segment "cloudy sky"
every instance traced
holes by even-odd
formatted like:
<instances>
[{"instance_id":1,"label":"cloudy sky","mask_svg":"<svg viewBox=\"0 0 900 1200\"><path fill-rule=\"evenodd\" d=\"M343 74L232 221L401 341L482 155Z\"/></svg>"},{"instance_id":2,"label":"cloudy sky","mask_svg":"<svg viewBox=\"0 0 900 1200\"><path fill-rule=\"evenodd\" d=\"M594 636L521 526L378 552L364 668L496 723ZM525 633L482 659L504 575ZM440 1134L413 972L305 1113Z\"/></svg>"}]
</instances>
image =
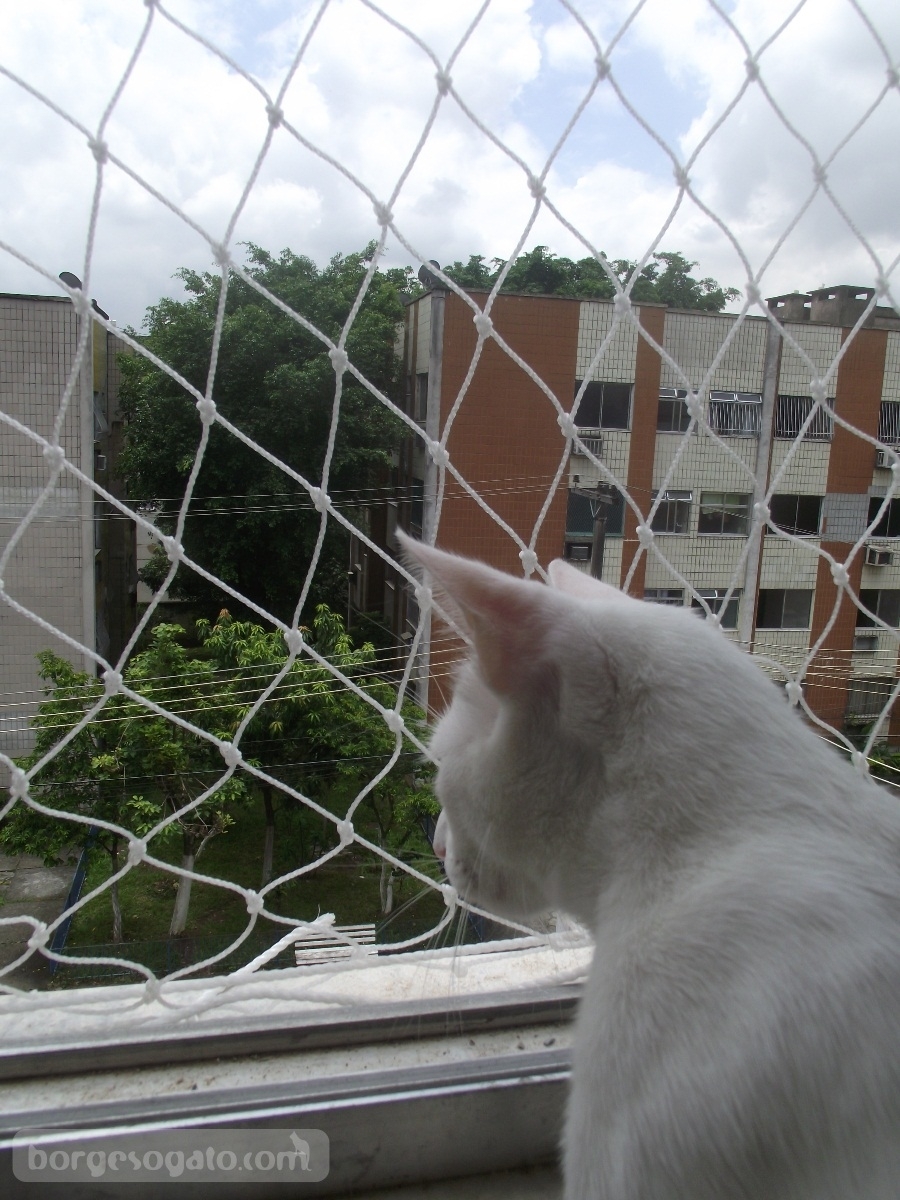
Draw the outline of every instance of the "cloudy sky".
<instances>
[{"instance_id":1,"label":"cloudy sky","mask_svg":"<svg viewBox=\"0 0 900 1200\"><path fill-rule=\"evenodd\" d=\"M865 284L890 271L900 248L900 89L889 85L888 62L900 63L900 4L895 0L619 0L379 0L167 0L154 12L141 0L31 0L0 6L0 70L0 93L0 242L0 291L46 293L53 285L15 255L25 256L54 278L64 268L83 276L97 165L84 135L63 114L95 134L150 18L146 41L103 129L110 152L125 166L106 163L91 261L90 292L118 323L140 325L146 307L164 294L178 295L177 267L212 268L211 246L189 221L220 242L233 222L232 254L248 239L276 252L285 246L323 262L333 253L357 250L380 231L367 191L384 203L396 192L387 262L412 262L397 233L425 259L508 256L524 236L534 205L526 171L539 176L581 103L595 89L546 173L546 194L559 216L543 207L524 242L581 257L590 245L615 257L639 258L652 247L681 250L719 281L742 288L749 275L735 242L767 295L842 282ZM266 103L286 86L281 105L287 121L315 150L278 128L248 198L234 219L268 130ZM416 151L437 96L436 66L450 61L454 94L444 96L423 147ZM248 79L172 23L170 16L216 45L253 79ZM676 164L687 166L691 191L679 198ZM594 36L612 72L598 82ZM815 160L824 165L828 188L815 191ZM759 80L748 79L748 52L758 64Z\"/></svg>"}]
</instances>

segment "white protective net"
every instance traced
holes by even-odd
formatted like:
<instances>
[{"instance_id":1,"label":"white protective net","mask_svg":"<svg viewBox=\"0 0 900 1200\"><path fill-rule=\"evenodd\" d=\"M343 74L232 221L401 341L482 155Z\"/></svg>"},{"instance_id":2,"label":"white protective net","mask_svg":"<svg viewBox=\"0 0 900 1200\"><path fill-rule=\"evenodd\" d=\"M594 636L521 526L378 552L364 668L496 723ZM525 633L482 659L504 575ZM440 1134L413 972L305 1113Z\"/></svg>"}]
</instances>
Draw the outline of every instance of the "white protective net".
<instances>
[{"instance_id":1,"label":"white protective net","mask_svg":"<svg viewBox=\"0 0 900 1200\"><path fill-rule=\"evenodd\" d=\"M900 324L890 314L897 233L881 220L891 198L889 173L871 189L883 207L875 217L833 187L833 176L876 118L886 161L898 129L897 22L886 4L810 0L784 10L757 41L742 26L745 6L707 0L702 18L739 49L740 72L724 82L687 155L641 112L629 63L631 31L653 16L653 3L558 3L553 18L588 49L593 71L545 161L531 161L527 136L500 137L454 80L454 68L474 47L487 63L505 47L492 44L491 0L474 9L450 53L430 48L427 21L402 4L339 4L350 39L355 8L430 65L433 89L427 118L391 190L378 194L332 145L316 140L317 121L286 117L288 99L328 15L329 1L301 15L295 54L278 91L268 90L216 41L216 24L193 26L178 6L147 1L145 22L123 74L107 80L109 99L99 123L89 128L0 57L4 83L84 139L83 173L94 180L79 286L62 286L80 320L75 351L51 429L31 428L0 395L0 420L21 453L42 455L44 479L19 519L3 523L0 599L75 664L90 662L103 683L76 723L61 721L58 740L26 769L4 754L12 785L0 818L24 805L67 824L72 844L81 846L92 827L122 837L121 886L132 872L153 869L169 888L187 876L246 906L245 929L176 969L130 956L128 940L112 953L52 949L64 916L46 920L0 909L0 926L18 940L0 970L12 982L31 959L96 966L103 982L144 980L155 995L160 982L233 969L240 945L255 946L210 1004L243 994L304 931L337 938L353 955L296 969L296 990L344 968L380 964L362 930L333 934L331 916L303 919L269 903L279 889L348 861L361 874L382 863L437 899L425 928L390 939L394 950L434 947L463 906L435 868L361 832L359 819L371 790L427 749L427 734L404 710L429 648L435 677L444 672L442 646L430 640L430 597L399 567L421 605L415 636L368 667L319 651L305 630L326 527L341 525L374 555L396 564L353 509L332 496L329 485L345 380L359 384L424 448L434 476L432 535L440 532L446 490L469 496L513 544L526 572L543 571L538 544L548 515L576 469L581 484L609 483L624 494L623 550L615 550L610 526L604 575L629 588L641 577L647 598L697 604L748 644L823 732L853 755L860 769L889 732L893 702L900 688L897 667L900 579L891 559L900 426L892 420L900 400ZM184 405L196 407L196 446L172 535L164 540L170 574L150 600L118 661L109 661L51 619L45 606L27 602L13 581L33 530L65 493L90 511L97 500L152 537L151 513L102 487L85 461L67 455L64 436L97 331L108 328L140 356L149 350L91 309L95 245L104 232L104 196L123 174L147 196L148 220L177 220L218 262L222 283L206 386L199 389L159 358L151 360L183 388ZM511 164L530 211L489 294L471 295L435 268L440 286L471 312L476 338L462 382L437 429L425 427L409 402L383 394L355 364L346 343L385 250L416 269L440 251L417 241L418 223L395 215L446 105ZM195 42L249 85L247 102L265 111L269 127L225 227L209 228L166 193L161 173L130 153L128 135L111 121L137 79L147 47L162 35ZM274 146L293 139L349 193L371 202L377 249L337 339L267 289L245 264L235 232ZM187 555L181 537L214 426L264 457L320 513L320 528L292 622L277 618ZM239 280L326 346L334 372L332 422L317 476L304 478L217 409L219 346L229 287ZM167 704L165 687L138 690L127 672L178 568L196 571L282 637L287 656L272 669L243 673L242 713L227 737L194 720L186 703ZM54 809L39 788L55 758L92 724L120 713L124 701L219 750L223 765L184 805L141 833L72 806ZM289 781L259 754L242 755L243 733L290 682L295 661L318 665L326 691L348 689L386 726L394 746L341 813ZM489 318L510 266L547 219L607 271L617 293L593 335L582 333L577 393L559 395ZM633 135L668 160L672 175L668 211L648 239L637 271L623 283L600 253L607 236L557 183L553 166L595 105L630 119ZM157 853L166 829L200 811L237 779L317 813L329 832L310 860L256 888ZM454 462L450 433L466 416L466 402L487 344L498 347L541 392L558 425L557 469L543 478L467 477ZM729 244L743 273L741 298L702 355L687 346L692 337L711 337L700 313L685 318L682 340L657 341L630 297L638 275L686 212L707 222L709 239ZM741 235L764 216L751 214L739 230L716 209L716 188L693 183L711 147L729 139L732 163L760 148L741 145L741 113L760 105L791 147L795 202L768 224L763 250L747 251ZM836 120L830 142L810 139L792 113L790 89L769 87L766 63L776 47L838 12L852 27L862 98ZM637 432L577 416L592 381L627 379L628 368L613 362L629 338L661 359L659 420L669 420L664 464L645 495L630 492L626 453L616 442ZM768 308L770 266L789 256L800 287L819 286L831 272L828 245L792 241L817 205L865 255L867 278L856 280L852 321L795 318ZM842 413L839 373L863 334L876 327L886 342L877 427L859 428ZM783 381L757 393L721 383L753 319L780 348ZM699 439L718 453L723 482L692 492L683 481ZM850 438L866 460L866 485L848 487L827 459L841 437ZM538 490L543 500L532 528L512 528L495 496ZM60 292L56 266L3 239L2 251L34 272L32 291ZM737 533L725 578L712 576L695 522L711 534ZM816 495L835 512L829 541L803 508L784 516L784 503ZM781 577L755 566L768 517L768 544L786 548ZM863 519L839 534L840 499L853 495ZM821 698L829 689L842 697L849 723L826 718ZM111 875L84 889L75 916L113 886ZM748 578L767 607L754 628ZM850 645L832 636L852 605ZM573 558L591 540L566 526ZM767 436L771 458L761 473L758 446ZM392 690L376 690L366 682L380 670ZM537 945L555 934L515 929ZM728 620L729 603L743 594L740 619ZM687 542L675 543L682 520L694 522ZM288 244L304 253L302 223ZM768 197L756 194L747 202L765 211ZM810 447L826 456L811 466ZM623 212L640 198L622 196Z\"/></svg>"}]
</instances>

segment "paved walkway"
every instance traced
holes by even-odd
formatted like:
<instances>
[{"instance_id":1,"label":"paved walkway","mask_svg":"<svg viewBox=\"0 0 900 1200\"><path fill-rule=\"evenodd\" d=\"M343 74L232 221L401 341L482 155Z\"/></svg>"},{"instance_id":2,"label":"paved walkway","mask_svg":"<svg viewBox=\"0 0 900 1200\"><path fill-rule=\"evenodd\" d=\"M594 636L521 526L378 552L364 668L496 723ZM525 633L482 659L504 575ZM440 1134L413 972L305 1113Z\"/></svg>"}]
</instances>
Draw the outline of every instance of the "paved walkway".
<instances>
[{"instance_id":1,"label":"paved walkway","mask_svg":"<svg viewBox=\"0 0 900 1200\"><path fill-rule=\"evenodd\" d=\"M0 918L5 920L29 915L47 923L56 919L63 910L75 872L75 860L63 866L47 868L39 857L28 855L10 856L0 853ZM2 976L2 982L26 989L46 987L50 978L48 959L38 953L10 974ZM20 957L33 930L30 922L0 925L0 968Z\"/></svg>"}]
</instances>

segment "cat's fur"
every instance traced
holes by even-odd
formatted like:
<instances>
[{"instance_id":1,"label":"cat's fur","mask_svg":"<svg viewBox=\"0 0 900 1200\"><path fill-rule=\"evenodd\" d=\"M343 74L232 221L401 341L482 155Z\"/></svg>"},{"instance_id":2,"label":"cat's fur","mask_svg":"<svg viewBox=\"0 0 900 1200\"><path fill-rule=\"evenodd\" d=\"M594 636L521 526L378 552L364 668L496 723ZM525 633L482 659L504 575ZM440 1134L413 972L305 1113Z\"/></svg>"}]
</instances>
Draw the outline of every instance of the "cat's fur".
<instances>
[{"instance_id":1,"label":"cat's fur","mask_svg":"<svg viewBox=\"0 0 900 1200\"><path fill-rule=\"evenodd\" d=\"M550 565L552 588L519 579L405 540L408 555L427 568L472 635L473 654L432 737L442 814L435 842L461 895L501 915L523 918L552 908L570 913L593 931L597 948L578 1019L564 1150L566 1200L893 1200L900 1195L900 798L868 781L814 733L750 658L693 613L631 599L559 562Z\"/></svg>"}]
</instances>

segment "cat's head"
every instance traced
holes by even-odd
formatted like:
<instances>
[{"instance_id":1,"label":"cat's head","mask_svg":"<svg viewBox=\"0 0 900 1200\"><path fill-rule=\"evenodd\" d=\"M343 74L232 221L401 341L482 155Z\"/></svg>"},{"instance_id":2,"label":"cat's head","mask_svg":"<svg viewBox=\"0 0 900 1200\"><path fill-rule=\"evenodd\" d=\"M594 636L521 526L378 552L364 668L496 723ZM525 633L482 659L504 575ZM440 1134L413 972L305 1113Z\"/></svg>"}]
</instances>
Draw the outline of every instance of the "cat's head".
<instances>
[{"instance_id":1,"label":"cat's head","mask_svg":"<svg viewBox=\"0 0 900 1200\"><path fill-rule=\"evenodd\" d=\"M524 580L403 538L407 555L429 572L439 596L464 627L472 643L471 657L458 673L452 702L437 724L430 744L439 765L436 788L443 810L435 840L450 879L465 898L504 917L526 917L556 907L590 921L604 872L617 855L617 838L628 828L639 837L645 824L648 838L679 837L679 823L695 821L694 803L729 787L722 773L723 753L733 765L741 757L740 740L768 733L790 715L770 681L719 632L689 612L633 599L558 560L549 566L551 586ZM661 796L670 806L661 817Z\"/></svg>"}]
</instances>

